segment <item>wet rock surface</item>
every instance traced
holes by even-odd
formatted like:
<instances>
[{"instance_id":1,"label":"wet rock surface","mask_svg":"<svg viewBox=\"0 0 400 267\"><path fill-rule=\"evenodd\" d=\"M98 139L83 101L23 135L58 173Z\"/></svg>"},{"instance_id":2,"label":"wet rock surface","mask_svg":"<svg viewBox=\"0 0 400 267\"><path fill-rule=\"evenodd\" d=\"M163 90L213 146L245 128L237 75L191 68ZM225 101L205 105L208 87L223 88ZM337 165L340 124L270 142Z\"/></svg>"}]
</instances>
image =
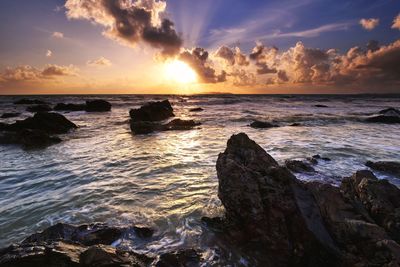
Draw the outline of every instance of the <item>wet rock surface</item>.
<instances>
[{"instance_id":1,"label":"wet rock surface","mask_svg":"<svg viewBox=\"0 0 400 267\"><path fill-rule=\"evenodd\" d=\"M197 126L201 125L201 124L192 120L187 120L175 119L168 123L164 124L160 124L155 122L141 121L137 122L135 121L131 121L130 126L131 129L133 133L138 134L148 134L153 132L168 131L181 131L190 130Z\"/></svg>"},{"instance_id":2,"label":"wet rock surface","mask_svg":"<svg viewBox=\"0 0 400 267\"><path fill-rule=\"evenodd\" d=\"M46 132L39 130L34 130L26 129L20 131L16 133L4 132L6 133L0 133L0 144L12 144L21 145L25 148L28 149L41 148L45 148L54 144L60 143L62 141L59 137L49 136Z\"/></svg>"},{"instance_id":3,"label":"wet rock surface","mask_svg":"<svg viewBox=\"0 0 400 267\"><path fill-rule=\"evenodd\" d=\"M104 100L93 100L89 101L86 101L86 105L85 110L88 112L106 112L111 111L112 105L108 102Z\"/></svg>"},{"instance_id":4,"label":"wet rock surface","mask_svg":"<svg viewBox=\"0 0 400 267\"><path fill-rule=\"evenodd\" d=\"M164 120L175 116L173 112L173 109L169 101L170 100L163 100L165 101L153 102L147 103L147 104L143 106L138 109L134 109L130 110L130 116L132 121L135 122L140 122L144 121L149 122L155 122Z\"/></svg>"},{"instance_id":5,"label":"wet rock surface","mask_svg":"<svg viewBox=\"0 0 400 267\"><path fill-rule=\"evenodd\" d=\"M370 167L371 169L387 173L397 176L399 179L400 177L400 162L380 161L376 162L368 161L366 164L366 166Z\"/></svg>"},{"instance_id":6,"label":"wet rock surface","mask_svg":"<svg viewBox=\"0 0 400 267\"><path fill-rule=\"evenodd\" d=\"M278 127L280 126L273 124L269 122L259 121L255 120L257 121L252 122L250 125L250 127L258 129L264 129Z\"/></svg>"},{"instance_id":7,"label":"wet rock surface","mask_svg":"<svg viewBox=\"0 0 400 267\"><path fill-rule=\"evenodd\" d=\"M4 119L17 117L21 115L21 113L13 112L9 112L11 113L4 113L1 115L1 119L2 118Z\"/></svg>"},{"instance_id":8,"label":"wet rock surface","mask_svg":"<svg viewBox=\"0 0 400 267\"><path fill-rule=\"evenodd\" d=\"M290 170L295 173L304 173L302 172L310 173L315 172L315 170L309 163L298 160L286 160L285 163L286 167Z\"/></svg>"},{"instance_id":9,"label":"wet rock surface","mask_svg":"<svg viewBox=\"0 0 400 267\"><path fill-rule=\"evenodd\" d=\"M378 180L370 171L361 171L350 177L344 179L340 188L316 182L304 183L296 179L287 169L282 167L258 145L244 134L239 134L231 137L224 153L220 154L217 164L217 170L219 182L219 197L226 210L224 219L205 219L206 224L213 224L214 228L223 229L223 234L258 259L258 266L398 266L400 262L399 229L399 220L400 190L385 180Z\"/></svg>"}]
</instances>

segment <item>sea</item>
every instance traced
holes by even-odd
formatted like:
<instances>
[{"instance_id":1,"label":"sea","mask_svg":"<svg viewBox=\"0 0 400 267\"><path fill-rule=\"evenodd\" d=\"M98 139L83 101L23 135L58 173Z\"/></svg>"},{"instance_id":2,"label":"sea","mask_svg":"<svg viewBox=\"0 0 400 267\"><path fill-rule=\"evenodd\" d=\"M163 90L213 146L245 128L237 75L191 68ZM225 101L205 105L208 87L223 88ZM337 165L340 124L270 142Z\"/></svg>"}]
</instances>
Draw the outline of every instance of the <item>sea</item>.
<instances>
[{"instance_id":1,"label":"sea","mask_svg":"<svg viewBox=\"0 0 400 267\"><path fill-rule=\"evenodd\" d=\"M366 161L400 161L400 124L393 125L364 123L364 119L388 107L400 108L400 95L243 95L213 94L209 95L64 95L42 96L0 96L0 112L21 112L21 117L10 119L0 119L0 122L9 123L32 116L23 105L14 105L13 102L22 98L39 99L52 104L61 103L82 103L86 100L103 99L112 103L112 111L104 113L60 112L80 128L60 136L64 142L39 150L27 150L15 145L0 145L0 247L7 246L59 222L77 224L98 222L119 226L143 225L155 228L155 233L152 238L143 240L130 233L113 245L149 255L155 255L179 249L194 248L202 252L205 266L252 266L252 259L223 243L200 222L203 216L223 216L224 210L218 197L218 180L215 166L219 153L223 152L230 136L244 131L281 164L290 159L303 159L318 154L332 161L321 161L315 167L316 173L295 175L303 181L318 181L339 186L341 178L350 176L357 170L368 169L365 165ZM201 127L188 131L173 131L133 136L129 126L129 111L148 102L169 99L173 106L176 118L191 119L201 122ZM254 120L270 121L281 126L269 129L254 129L248 126ZM400 179L383 173L374 172L378 178L386 179L400 187ZM191 108L203 107L203 112L190 112ZM295 122L300 126L291 126Z\"/></svg>"}]
</instances>

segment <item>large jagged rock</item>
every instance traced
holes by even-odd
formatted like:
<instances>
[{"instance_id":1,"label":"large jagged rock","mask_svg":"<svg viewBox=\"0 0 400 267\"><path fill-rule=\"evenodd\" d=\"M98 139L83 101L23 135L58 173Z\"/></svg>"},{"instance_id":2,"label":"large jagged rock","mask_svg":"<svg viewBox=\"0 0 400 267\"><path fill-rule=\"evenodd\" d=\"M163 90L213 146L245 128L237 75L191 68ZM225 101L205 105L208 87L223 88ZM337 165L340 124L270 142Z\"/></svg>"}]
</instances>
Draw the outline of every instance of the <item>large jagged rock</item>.
<instances>
[{"instance_id":1,"label":"large jagged rock","mask_svg":"<svg viewBox=\"0 0 400 267\"><path fill-rule=\"evenodd\" d=\"M13 131L20 131L28 129L33 130L40 130L49 134L61 134L66 133L73 129L77 128L77 126L62 115L57 113L40 112L35 114L34 116L8 125L4 124L0 127L0 130Z\"/></svg>"},{"instance_id":2,"label":"large jagged rock","mask_svg":"<svg viewBox=\"0 0 400 267\"><path fill-rule=\"evenodd\" d=\"M138 109L134 109L130 110L130 116L133 122L138 122L143 121L152 122L161 121L175 116L173 112L173 109L169 101L170 100L163 100L165 101L153 102L147 103L147 104L143 106Z\"/></svg>"},{"instance_id":3,"label":"large jagged rock","mask_svg":"<svg viewBox=\"0 0 400 267\"><path fill-rule=\"evenodd\" d=\"M226 210L225 219L202 219L207 225L211 225L223 235L227 236L251 254L261 257L257 261L260 266L400 266L399 223L400 190L386 181L377 179L372 173L362 171L349 178L345 178L340 188L315 182L311 183L304 183L298 180L285 168L279 166L277 162L245 134L239 134L231 137L224 153L220 154L217 163L217 168L219 183L219 197Z\"/></svg>"},{"instance_id":4,"label":"large jagged rock","mask_svg":"<svg viewBox=\"0 0 400 267\"><path fill-rule=\"evenodd\" d=\"M370 167L371 169L376 170L394 175L400 178L400 162L384 161L374 162L368 161L366 164L366 166Z\"/></svg>"},{"instance_id":5,"label":"large jagged rock","mask_svg":"<svg viewBox=\"0 0 400 267\"><path fill-rule=\"evenodd\" d=\"M258 145L243 133L230 137L225 152L219 155L217 163L217 170L219 182L218 195L226 211L226 225L232 226L234 230L229 230L242 245L251 247L252 252L258 251L261 256L259 260L272 266L283 266L298 265L311 266L325 263L331 267L339 264L340 258L331 238L323 225L322 219L310 193L306 191L293 175L285 168L279 166L277 162ZM297 204L297 199L301 204Z\"/></svg>"},{"instance_id":6,"label":"large jagged rock","mask_svg":"<svg viewBox=\"0 0 400 267\"><path fill-rule=\"evenodd\" d=\"M357 173L350 177L343 179L341 186L341 188L347 198L359 200L366 209L375 222L377 224L386 230L392 239L400 243L400 189L386 180L380 180L369 171L358 171Z\"/></svg>"}]
</instances>

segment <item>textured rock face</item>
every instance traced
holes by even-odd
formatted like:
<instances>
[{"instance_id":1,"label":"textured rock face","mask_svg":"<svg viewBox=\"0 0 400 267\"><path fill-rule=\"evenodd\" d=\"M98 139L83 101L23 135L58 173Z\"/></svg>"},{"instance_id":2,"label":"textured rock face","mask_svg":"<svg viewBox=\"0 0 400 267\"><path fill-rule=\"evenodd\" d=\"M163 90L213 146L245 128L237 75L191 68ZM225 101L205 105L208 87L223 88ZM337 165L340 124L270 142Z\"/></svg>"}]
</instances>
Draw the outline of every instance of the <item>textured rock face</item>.
<instances>
[{"instance_id":1,"label":"textured rock face","mask_svg":"<svg viewBox=\"0 0 400 267\"><path fill-rule=\"evenodd\" d=\"M104 100L93 100L89 101L86 101L86 105L85 110L88 112L106 112L111 111L112 105L108 102Z\"/></svg>"},{"instance_id":2,"label":"textured rock face","mask_svg":"<svg viewBox=\"0 0 400 267\"><path fill-rule=\"evenodd\" d=\"M203 219L203 221L229 236L233 242L250 249L253 254L261 255L260 266L376 266L396 266L400 265L399 226L400 189L384 180L378 180L371 172L361 171L350 177L344 179L340 188L315 182L311 183L303 183L296 179L287 169L282 167L259 146L244 134L239 134L231 137L224 153L219 155L217 166L219 185L219 196L226 210L225 220Z\"/></svg>"},{"instance_id":3,"label":"textured rock face","mask_svg":"<svg viewBox=\"0 0 400 267\"><path fill-rule=\"evenodd\" d=\"M374 162L368 161L366 164L366 166L370 167L372 169L384 172L395 175L399 178L400 178L400 162L390 162L386 161Z\"/></svg>"},{"instance_id":4,"label":"textured rock face","mask_svg":"<svg viewBox=\"0 0 400 267\"><path fill-rule=\"evenodd\" d=\"M329 247L330 238L323 226L318 210L312 201L312 196L302 188L296 179L287 169L282 167L258 145L244 134L239 134L231 137L224 153L220 154L217 163L217 168L219 183L219 196L226 210L226 223L240 230L233 230L233 236L239 237L240 243L256 246L255 250L259 250L263 260L267 263L278 266L321 264L326 261L328 265L336 263L340 260L335 255L334 247ZM314 214L313 220L303 217L303 213ZM297 205L296 198L302 203L301 208Z\"/></svg>"},{"instance_id":5,"label":"textured rock face","mask_svg":"<svg viewBox=\"0 0 400 267\"><path fill-rule=\"evenodd\" d=\"M18 121L12 124L4 126L2 130L15 131L19 131L28 129L35 130L40 130L45 132L49 134L61 134L66 133L73 129L77 128L77 126L62 115L57 113L51 113L42 112L34 114L34 116L21 121Z\"/></svg>"},{"instance_id":6,"label":"textured rock face","mask_svg":"<svg viewBox=\"0 0 400 267\"><path fill-rule=\"evenodd\" d=\"M175 116L173 113L173 109L169 101L167 100L163 100L165 101L155 102L150 102L138 109L132 109L130 112L130 116L133 122L137 122L142 121L152 122L161 121Z\"/></svg>"}]
</instances>

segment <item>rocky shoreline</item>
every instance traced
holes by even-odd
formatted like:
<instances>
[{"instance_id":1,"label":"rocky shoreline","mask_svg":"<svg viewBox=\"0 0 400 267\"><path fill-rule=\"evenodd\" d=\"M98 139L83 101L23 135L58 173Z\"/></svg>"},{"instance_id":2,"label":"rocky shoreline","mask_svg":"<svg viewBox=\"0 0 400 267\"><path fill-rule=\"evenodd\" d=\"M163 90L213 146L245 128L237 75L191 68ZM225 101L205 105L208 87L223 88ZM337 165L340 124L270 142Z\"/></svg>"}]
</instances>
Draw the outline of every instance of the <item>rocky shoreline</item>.
<instances>
[{"instance_id":1,"label":"rocky shoreline","mask_svg":"<svg viewBox=\"0 0 400 267\"><path fill-rule=\"evenodd\" d=\"M339 187L317 182L301 182L285 167L281 166L263 149L242 132L231 137L224 152L219 155L216 166L219 184L218 195L225 209L225 216L214 218L201 218L208 231L213 232L227 247L238 248L255 260L257 266L398 266L400 262L400 190L385 180L379 180L370 171L362 170L344 179ZM141 239L151 238L155 230L147 227L128 226L125 228L113 227L102 224L75 226L64 224L57 224L41 232L30 236L20 243L0 250L0 266L175 266L208 266L203 257L202 252L196 248L170 252L160 255L149 255L123 250L118 247L118 242L132 232Z\"/></svg>"}]
</instances>

